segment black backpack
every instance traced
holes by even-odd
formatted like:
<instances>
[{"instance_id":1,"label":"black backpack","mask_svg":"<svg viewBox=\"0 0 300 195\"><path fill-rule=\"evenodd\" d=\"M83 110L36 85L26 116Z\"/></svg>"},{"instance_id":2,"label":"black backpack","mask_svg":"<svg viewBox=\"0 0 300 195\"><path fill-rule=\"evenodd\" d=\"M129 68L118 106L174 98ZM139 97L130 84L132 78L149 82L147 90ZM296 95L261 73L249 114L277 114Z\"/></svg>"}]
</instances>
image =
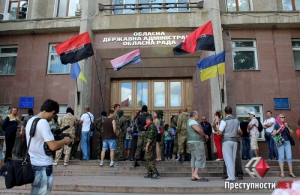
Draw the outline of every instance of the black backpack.
<instances>
[{"instance_id":1,"label":"black backpack","mask_svg":"<svg viewBox=\"0 0 300 195\"><path fill-rule=\"evenodd\" d=\"M257 127L259 132L262 132L263 128L262 124L259 120L258 122L258 127Z\"/></svg>"}]
</instances>

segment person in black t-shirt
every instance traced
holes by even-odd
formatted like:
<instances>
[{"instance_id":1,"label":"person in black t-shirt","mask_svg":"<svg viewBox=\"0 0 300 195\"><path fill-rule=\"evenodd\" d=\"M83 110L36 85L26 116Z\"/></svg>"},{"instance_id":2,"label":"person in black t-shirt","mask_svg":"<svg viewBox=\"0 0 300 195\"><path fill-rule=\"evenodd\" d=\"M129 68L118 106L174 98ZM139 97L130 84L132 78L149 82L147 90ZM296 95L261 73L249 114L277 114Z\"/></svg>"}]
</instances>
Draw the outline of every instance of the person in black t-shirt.
<instances>
[{"instance_id":1,"label":"person in black t-shirt","mask_svg":"<svg viewBox=\"0 0 300 195\"><path fill-rule=\"evenodd\" d=\"M247 117L246 116L240 124L240 127L243 133L242 137L243 151L243 155L242 159L245 160L249 159L250 157L250 142L249 133L247 131L248 126L249 122Z\"/></svg>"}]
</instances>

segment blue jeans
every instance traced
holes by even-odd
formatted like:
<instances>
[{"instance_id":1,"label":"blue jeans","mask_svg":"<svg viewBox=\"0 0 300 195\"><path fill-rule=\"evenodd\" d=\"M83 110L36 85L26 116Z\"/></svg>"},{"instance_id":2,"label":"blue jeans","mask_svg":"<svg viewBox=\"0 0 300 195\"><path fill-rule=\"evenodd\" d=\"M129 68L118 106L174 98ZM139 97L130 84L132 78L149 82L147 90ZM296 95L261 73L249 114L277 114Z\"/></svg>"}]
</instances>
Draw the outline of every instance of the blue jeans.
<instances>
[{"instance_id":1,"label":"blue jeans","mask_svg":"<svg viewBox=\"0 0 300 195\"><path fill-rule=\"evenodd\" d=\"M166 158L170 158L171 156L171 148L172 140L165 140L164 143L164 157Z\"/></svg>"},{"instance_id":2,"label":"blue jeans","mask_svg":"<svg viewBox=\"0 0 300 195\"><path fill-rule=\"evenodd\" d=\"M108 140L103 140L103 146L102 150L106 150L110 149L111 151L115 151L116 149L116 140L114 139L110 139Z\"/></svg>"},{"instance_id":3,"label":"blue jeans","mask_svg":"<svg viewBox=\"0 0 300 195\"><path fill-rule=\"evenodd\" d=\"M243 153L243 158L245 159L249 159L250 155L250 138L248 137L242 137Z\"/></svg>"},{"instance_id":4,"label":"blue jeans","mask_svg":"<svg viewBox=\"0 0 300 195\"><path fill-rule=\"evenodd\" d=\"M90 158L90 131L82 131L81 143L81 147L83 155L82 160L89 160Z\"/></svg>"},{"instance_id":5,"label":"blue jeans","mask_svg":"<svg viewBox=\"0 0 300 195\"><path fill-rule=\"evenodd\" d=\"M50 195L51 193L53 182L53 170L52 165L44 166L36 166L32 165L32 167L34 174L34 181L32 184L32 186L30 194L33 195Z\"/></svg>"},{"instance_id":6,"label":"blue jeans","mask_svg":"<svg viewBox=\"0 0 300 195\"><path fill-rule=\"evenodd\" d=\"M266 139L269 150L269 159L270 159L274 158L272 157L277 158L277 156L275 150L275 145L273 137L272 139L272 134L269 138L270 139L266 138Z\"/></svg>"},{"instance_id":7,"label":"blue jeans","mask_svg":"<svg viewBox=\"0 0 300 195\"><path fill-rule=\"evenodd\" d=\"M286 155L287 162L290 163L292 162L292 155L290 141L286 141L285 139L285 143L282 145L278 147L277 146L278 155L279 159L278 157L278 162L284 162L284 151Z\"/></svg>"}]
</instances>

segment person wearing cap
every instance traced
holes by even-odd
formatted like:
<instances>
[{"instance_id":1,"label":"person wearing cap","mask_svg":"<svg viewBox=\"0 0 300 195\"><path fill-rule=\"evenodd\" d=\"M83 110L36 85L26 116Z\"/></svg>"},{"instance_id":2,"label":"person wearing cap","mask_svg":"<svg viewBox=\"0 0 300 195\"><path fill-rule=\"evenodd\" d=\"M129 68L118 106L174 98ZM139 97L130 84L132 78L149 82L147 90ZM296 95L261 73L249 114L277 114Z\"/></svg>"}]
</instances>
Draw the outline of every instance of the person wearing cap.
<instances>
[{"instance_id":1,"label":"person wearing cap","mask_svg":"<svg viewBox=\"0 0 300 195\"><path fill-rule=\"evenodd\" d=\"M89 107L87 106L85 106L83 110L84 114L83 113L80 119L79 124L80 126L82 123L81 141L81 146L83 157L82 155L82 160L89 160L90 158L90 126L92 122L93 124L94 118L93 114L89 112Z\"/></svg>"},{"instance_id":2,"label":"person wearing cap","mask_svg":"<svg viewBox=\"0 0 300 195\"><path fill-rule=\"evenodd\" d=\"M146 144L145 140L146 128L145 130L146 122L146 118L149 116L153 117L148 113L148 107L145 105L142 106L142 110L141 112L138 116L136 120L138 132L138 136L137 147L134 159L134 167L140 166L137 162L141 157L142 152L145 152L145 148Z\"/></svg>"},{"instance_id":3,"label":"person wearing cap","mask_svg":"<svg viewBox=\"0 0 300 195\"><path fill-rule=\"evenodd\" d=\"M100 159L101 155L102 148L103 142L102 144L103 139L102 141L103 131L103 123L107 117L107 113L104 111L102 111L100 116L95 122L95 126L98 133L97 146L97 159Z\"/></svg>"},{"instance_id":4,"label":"person wearing cap","mask_svg":"<svg viewBox=\"0 0 300 195\"><path fill-rule=\"evenodd\" d=\"M61 117L60 122L60 129L66 127L66 126L70 126L69 128L62 132L69 134L70 137L72 141L73 142L75 138L75 129L77 125L76 123L76 119L72 114L72 108L68 107L66 110L66 114ZM71 147L68 145L64 145L61 149L57 150L56 153L55 158L53 162L53 165L57 165L57 163L61 156L64 151L65 156L64 157L64 166L68 166L68 164L70 157L71 151Z\"/></svg>"},{"instance_id":5,"label":"person wearing cap","mask_svg":"<svg viewBox=\"0 0 300 195\"><path fill-rule=\"evenodd\" d=\"M256 157L260 157L259 156L258 139L260 134L258 130L258 125L259 125L258 121L255 117L255 113L256 112L252 111L248 113L249 115L250 120L247 131L250 135L251 139L250 144L251 148L253 151Z\"/></svg>"}]
</instances>

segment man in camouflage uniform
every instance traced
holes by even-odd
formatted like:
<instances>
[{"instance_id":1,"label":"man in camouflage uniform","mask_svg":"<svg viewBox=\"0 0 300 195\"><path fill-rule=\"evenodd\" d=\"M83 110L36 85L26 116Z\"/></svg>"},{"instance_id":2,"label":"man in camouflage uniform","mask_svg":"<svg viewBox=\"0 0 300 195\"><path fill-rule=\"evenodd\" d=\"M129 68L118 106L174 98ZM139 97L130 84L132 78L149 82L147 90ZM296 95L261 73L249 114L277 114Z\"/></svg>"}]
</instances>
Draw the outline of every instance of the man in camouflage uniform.
<instances>
[{"instance_id":1,"label":"man in camouflage uniform","mask_svg":"<svg viewBox=\"0 0 300 195\"><path fill-rule=\"evenodd\" d=\"M156 179L159 177L159 173L156 168L154 164L154 158L153 154L155 150L156 144L156 139L157 129L155 125L153 124L153 120L152 116L148 116L146 119L146 126L145 126L147 129L145 135L145 144L146 142L145 151L145 159L146 161L147 175L143 177L146 178Z\"/></svg>"},{"instance_id":2,"label":"man in camouflage uniform","mask_svg":"<svg viewBox=\"0 0 300 195\"><path fill-rule=\"evenodd\" d=\"M71 154L71 158L69 159L73 160L75 159L77 151L81 138L81 131L82 125L79 125L79 121L76 117L75 119L75 136L74 143L72 145Z\"/></svg>"},{"instance_id":3,"label":"man in camouflage uniform","mask_svg":"<svg viewBox=\"0 0 300 195\"><path fill-rule=\"evenodd\" d=\"M121 131L120 133L120 121L119 116L120 108L121 108L120 104L115 104L114 107L114 113L113 120L115 120L117 132L118 135L120 135ZM120 143L121 145L120 141L120 139L121 141L120 136L117 138L116 143L116 149L114 155L115 155L114 159L117 160L124 160L124 151L121 151L120 148Z\"/></svg>"},{"instance_id":4,"label":"man in camouflage uniform","mask_svg":"<svg viewBox=\"0 0 300 195\"><path fill-rule=\"evenodd\" d=\"M119 156L118 154L119 160L125 160L124 155L124 142L126 134L127 129L129 126L130 121L124 116L124 113L121 109L119 112L119 116L120 130L119 137L117 139L117 150L120 151Z\"/></svg>"},{"instance_id":5,"label":"man in camouflage uniform","mask_svg":"<svg viewBox=\"0 0 300 195\"><path fill-rule=\"evenodd\" d=\"M184 151L185 147L187 151L189 154L190 152L187 146L187 134L186 129L187 121L189 120L190 116L190 114L188 113L186 108L182 108L182 112L179 116L178 119L176 132L178 136L178 147L180 158L179 160L182 164L183 160Z\"/></svg>"},{"instance_id":6,"label":"man in camouflage uniform","mask_svg":"<svg viewBox=\"0 0 300 195\"><path fill-rule=\"evenodd\" d=\"M97 146L97 159L100 159L102 149L103 139L102 141L103 131L103 123L104 121L107 117L107 115L105 111L102 111L100 116L95 122L96 129L98 133Z\"/></svg>"},{"instance_id":7,"label":"man in camouflage uniform","mask_svg":"<svg viewBox=\"0 0 300 195\"><path fill-rule=\"evenodd\" d=\"M176 134L175 132L174 142L173 150L172 153L173 155L172 160L175 160L177 158L178 150L178 137L177 132ZM179 116L182 112L182 109L180 109L178 115L174 117L173 118L171 122L171 127L172 129L173 127L176 133L177 127L177 124Z\"/></svg>"},{"instance_id":8,"label":"man in camouflage uniform","mask_svg":"<svg viewBox=\"0 0 300 195\"><path fill-rule=\"evenodd\" d=\"M72 110L69 106L66 111L67 114L61 117L60 122L60 128L62 128L69 125L70 127L64 131L64 133L68 133L73 143L75 138L76 119L72 114ZM57 163L62 154L63 150L65 155L64 158L64 166L68 166L68 164L70 157L71 151L71 147L67 145L64 145L61 149L57 150L56 153L55 158L53 162L53 165L57 165Z\"/></svg>"}]
</instances>

